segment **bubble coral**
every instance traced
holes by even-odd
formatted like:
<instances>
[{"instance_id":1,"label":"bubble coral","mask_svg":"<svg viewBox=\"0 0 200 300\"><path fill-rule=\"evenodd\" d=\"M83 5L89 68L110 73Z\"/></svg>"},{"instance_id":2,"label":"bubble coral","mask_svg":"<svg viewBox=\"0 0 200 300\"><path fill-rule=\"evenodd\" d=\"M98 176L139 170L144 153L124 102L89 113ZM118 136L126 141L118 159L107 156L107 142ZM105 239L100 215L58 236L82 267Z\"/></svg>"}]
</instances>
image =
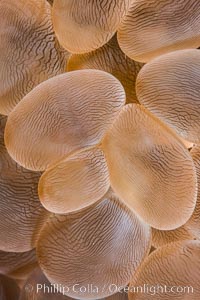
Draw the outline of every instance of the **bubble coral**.
<instances>
[{"instance_id":1,"label":"bubble coral","mask_svg":"<svg viewBox=\"0 0 200 300\"><path fill-rule=\"evenodd\" d=\"M199 78L200 72L200 51L196 49L191 49L172 52L161 56L151 61L142 68L138 75L136 83L136 89L138 100L142 104L156 116L166 123L182 137L186 140L196 143L200 142L200 112L199 105L200 101L199 96L200 82Z\"/></svg>"},{"instance_id":2,"label":"bubble coral","mask_svg":"<svg viewBox=\"0 0 200 300\"><path fill-rule=\"evenodd\" d=\"M100 47L109 41L115 33L122 19L129 9L132 0L106 0L101 1L97 0L83 0L79 1L75 0L54 0L52 13L54 29L59 41L62 46L72 53L83 53L92 51Z\"/></svg>"},{"instance_id":3,"label":"bubble coral","mask_svg":"<svg viewBox=\"0 0 200 300\"><path fill-rule=\"evenodd\" d=\"M122 21L121 25L118 29L118 38L119 44L124 53L131 58L137 61L143 62L147 62L160 55L172 51L190 48L196 48L200 46L200 16L199 12L200 8L200 2L195 0L168 0L164 1L150 0L134 0L129 11Z\"/></svg>"},{"instance_id":4,"label":"bubble coral","mask_svg":"<svg viewBox=\"0 0 200 300\"><path fill-rule=\"evenodd\" d=\"M7 151L4 144L3 135L6 121L6 117L0 116L0 199L1 203L0 208L0 250L15 252L22 252L27 251L35 247L39 232L45 221L48 215L47 211L44 209L40 203L37 190L40 173L33 172L25 169L18 165L12 160Z\"/></svg>"},{"instance_id":5,"label":"bubble coral","mask_svg":"<svg viewBox=\"0 0 200 300\"><path fill-rule=\"evenodd\" d=\"M51 16L51 8L49 4L46 0L0 0L0 38L1 42L0 47L0 113L8 115L22 98L38 84L43 81L58 74L63 73L65 69L68 53L59 45L57 40L53 31Z\"/></svg>"},{"instance_id":6,"label":"bubble coral","mask_svg":"<svg viewBox=\"0 0 200 300\"><path fill-rule=\"evenodd\" d=\"M59 75L40 84L28 94L24 98L11 113L8 118L5 131L5 142L9 153L16 162L29 169L38 171L44 170L51 164L57 161L63 156L86 147L92 146L99 143L107 130L118 114L120 109L125 104L125 93L123 88L119 81L111 75L105 72L97 70L80 70Z\"/></svg>"},{"instance_id":7,"label":"bubble coral","mask_svg":"<svg viewBox=\"0 0 200 300\"><path fill-rule=\"evenodd\" d=\"M69 288L65 295L72 297L83 299L91 299L102 298L108 296L113 293L109 289L109 285L114 282L117 286L126 286L132 276L150 249L150 233L149 226L144 223L120 202L116 196L110 191L102 200L93 206L82 211L71 214L65 216L57 215L50 217L40 236L37 247L37 252L39 264L45 275L52 284L58 283ZM79 290L74 291L73 287L75 283L80 285L87 286L88 282L95 287L93 291L86 291L83 293Z\"/></svg>"},{"instance_id":8,"label":"bubble coral","mask_svg":"<svg viewBox=\"0 0 200 300\"><path fill-rule=\"evenodd\" d=\"M166 300L174 298L177 299L198 300L200 295L200 241L192 241L188 240L182 242L170 243L165 246L159 248L152 253L144 262L133 280L131 281L130 286L135 287L143 286L148 283L149 290L148 294L146 288L146 293L132 293L130 290L129 297L130 300L144 300L149 299L162 300L162 299ZM150 287L154 287L156 290L150 290ZM167 290L164 289L166 285ZM155 288L159 286L159 289Z\"/></svg>"},{"instance_id":9,"label":"bubble coral","mask_svg":"<svg viewBox=\"0 0 200 300\"><path fill-rule=\"evenodd\" d=\"M153 227L157 229L169 230L174 229L182 225L189 219L193 212L195 207L197 195L197 181L195 168L191 157L188 151L173 132L157 119L141 105L134 104L130 104L122 108L118 117L106 134L102 142L102 146L107 160L111 183L112 187L119 197L145 221Z\"/></svg>"},{"instance_id":10,"label":"bubble coral","mask_svg":"<svg viewBox=\"0 0 200 300\"><path fill-rule=\"evenodd\" d=\"M134 102L132 103L138 103L135 90L135 83L137 75L143 65L144 64L136 62L125 56L120 48L117 41L116 34L107 44L100 48L94 51L88 53L82 54L75 54L71 55L68 61L67 68L68 71L71 71L83 69L97 69L105 71L111 74L117 78L122 84L125 90L126 94L126 103Z\"/></svg>"},{"instance_id":11,"label":"bubble coral","mask_svg":"<svg viewBox=\"0 0 200 300\"><path fill-rule=\"evenodd\" d=\"M94 203L103 197L109 189L110 185L108 170L106 161L103 152L97 148L93 148L80 152L76 153L62 160L45 171L39 181L39 196L42 203L46 209L55 213L59 213L63 214L75 211L90 205Z\"/></svg>"}]
</instances>

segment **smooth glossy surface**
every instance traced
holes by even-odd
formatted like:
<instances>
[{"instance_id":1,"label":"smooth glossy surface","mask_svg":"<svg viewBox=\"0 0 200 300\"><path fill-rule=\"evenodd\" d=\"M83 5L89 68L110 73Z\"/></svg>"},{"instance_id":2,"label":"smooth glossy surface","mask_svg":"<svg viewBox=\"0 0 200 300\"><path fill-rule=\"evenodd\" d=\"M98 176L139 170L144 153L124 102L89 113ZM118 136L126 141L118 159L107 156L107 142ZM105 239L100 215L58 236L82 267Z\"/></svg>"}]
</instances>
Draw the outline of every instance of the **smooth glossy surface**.
<instances>
[{"instance_id":1,"label":"smooth glossy surface","mask_svg":"<svg viewBox=\"0 0 200 300\"><path fill-rule=\"evenodd\" d=\"M133 293L129 293L129 300L144 300L149 299L162 300L160 299L167 300L173 299L180 300L198 300L200 296L200 241L185 241L183 242L171 243L154 251L145 261L142 265L137 275L130 284L130 286L138 287L148 283L148 293L146 285L146 292ZM167 291L165 293L165 286Z\"/></svg>"},{"instance_id":2,"label":"smooth glossy surface","mask_svg":"<svg viewBox=\"0 0 200 300\"><path fill-rule=\"evenodd\" d=\"M178 133L183 138L189 141L196 143L200 142L200 100L199 96L200 82L200 50L191 49L187 50L176 51L159 57L144 66L137 77L136 85L136 89L138 100L142 104L156 116L162 120Z\"/></svg>"},{"instance_id":3,"label":"smooth glossy surface","mask_svg":"<svg viewBox=\"0 0 200 300\"><path fill-rule=\"evenodd\" d=\"M58 160L74 151L97 144L100 142L106 131L114 121L125 101L125 93L123 88L119 81L111 75L105 72L97 70L81 70L67 73L57 76L39 85L22 100L9 116L6 127L5 138L6 146L10 155L20 164L25 167L34 170L43 170Z\"/></svg>"},{"instance_id":4,"label":"smooth glossy surface","mask_svg":"<svg viewBox=\"0 0 200 300\"><path fill-rule=\"evenodd\" d=\"M200 7L200 2L195 0L168 0L164 1L150 0L134 0L128 13L122 22L118 30L118 40L121 48L126 55L137 61L146 62L162 54L177 50L191 48L196 48L200 46L200 17L199 13Z\"/></svg>"},{"instance_id":5,"label":"smooth glossy surface","mask_svg":"<svg viewBox=\"0 0 200 300\"><path fill-rule=\"evenodd\" d=\"M138 73L143 65L144 64L136 62L125 56L120 48L117 41L116 34L107 44L100 48L96 50L89 53L83 54L75 54L71 55L68 61L68 70L71 71L81 69L97 69L105 71L112 74L114 76L121 82L125 90L126 94L126 103L134 102L132 103L138 103L135 90L135 85L136 77Z\"/></svg>"},{"instance_id":6,"label":"smooth glossy surface","mask_svg":"<svg viewBox=\"0 0 200 300\"><path fill-rule=\"evenodd\" d=\"M185 223L193 213L196 202L197 192L197 181L195 168L191 157L188 151L173 132L146 110L143 106L135 104L129 104L124 107L103 140L102 145L107 161L110 175L111 185L114 190L125 203L139 215L142 219L153 227L158 229L169 230L179 227Z\"/></svg>"},{"instance_id":7,"label":"smooth glossy surface","mask_svg":"<svg viewBox=\"0 0 200 300\"><path fill-rule=\"evenodd\" d=\"M46 80L51 77L64 72L68 56L67 52L62 49L57 40L53 31L51 16L51 8L49 4L46 0L1 0L0 3L0 64L0 113L8 115L22 98L35 87L39 83Z\"/></svg>"},{"instance_id":8,"label":"smooth glossy surface","mask_svg":"<svg viewBox=\"0 0 200 300\"><path fill-rule=\"evenodd\" d=\"M52 13L54 29L61 45L67 49L70 53L87 53L100 47L110 40L110 39L115 33L122 19L128 10L132 1L133 0L105 0L101 1L97 0L54 0L53 7L53 15Z\"/></svg>"},{"instance_id":9,"label":"smooth glossy surface","mask_svg":"<svg viewBox=\"0 0 200 300\"><path fill-rule=\"evenodd\" d=\"M41 174L27 170L17 164L9 155L5 147L3 135L6 121L6 117L0 116L0 204L0 250L15 252L23 252L34 248L38 237L39 232L45 221L48 216L48 214L41 204L38 197L38 182Z\"/></svg>"},{"instance_id":10,"label":"smooth glossy surface","mask_svg":"<svg viewBox=\"0 0 200 300\"><path fill-rule=\"evenodd\" d=\"M56 215L49 220L42 232L37 247L37 253L40 266L51 283L58 283L64 286L68 286L69 290L65 295L79 299L93 299L106 297L113 293L109 289L109 284L115 284L118 286L126 286L132 276L144 258L148 253L150 246L150 228L139 220L127 207L120 203L117 197L110 192L102 201L95 205L80 212L64 216ZM79 291L81 286L88 286L88 283L92 284L95 289L88 289L84 292ZM73 292L74 283L78 284Z\"/></svg>"},{"instance_id":11,"label":"smooth glossy surface","mask_svg":"<svg viewBox=\"0 0 200 300\"><path fill-rule=\"evenodd\" d=\"M110 186L107 164L103 152L97 148L91 148L91 149L80 152L65 158L44 172L39 182L39 196L41 202L46 209L55 213L63 214L79 210L88 206L94 203L105 195Z\"/></svg>"}]
</instances>

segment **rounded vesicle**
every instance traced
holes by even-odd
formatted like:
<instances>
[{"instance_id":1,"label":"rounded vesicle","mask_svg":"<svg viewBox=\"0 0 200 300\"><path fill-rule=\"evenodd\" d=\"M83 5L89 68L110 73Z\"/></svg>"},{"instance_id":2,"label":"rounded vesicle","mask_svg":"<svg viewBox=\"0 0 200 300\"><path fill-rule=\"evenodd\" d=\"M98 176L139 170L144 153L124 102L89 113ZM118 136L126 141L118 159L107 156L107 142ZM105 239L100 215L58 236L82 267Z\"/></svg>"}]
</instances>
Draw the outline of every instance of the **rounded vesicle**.
<instances>
[{"instance_id":1,"label":"rounded vesicle","mask_svg":"<svg viewBox=\"0 0 200 300\"><path fill-rule=\"evenodd\" d=\"M20 289L15 281L12 279L0 274L0 299L3 300L17 300L19 299Z\"/></svg>"},{"instance_id":2,"label":"rounded vesicle","mask_svg":"<svg viewBox=\"0 0 200 300\"><path fill-rule=\"evenodd\" d=\"M136 89L138 100L142 104L156 116L166 123L177 132L180 136L186 140L196 143L200 142L200 111L199 107L200 101L199 97L200 81L200 51L196 49L191 49L189 50L185 50L177 51L163 55L153 60L144 66L139 73L136 83Z\"/></svg>"},{"instance_id":3,"label":"rounded vesicle","mask_svg":"<svg viewBox=\"0 0 200 300\"><path fill-rule=\"evenodd\" d=\"M0 116L0 203L1 201L0 210L0 250L12 252L22 252L27 251L35 247L39 232L45 221L49 213L42 207L38 197L38 182L41 174L27 170L17 164L9 155L5 147L3 138L4 128L6 121L6 117Z\"/></svg>"},{"instance_id":4,"label":"rounded vesicle","mask_svg":"<svg viewBox=\"0 0 200 300\"><path fill-rule=\"evenodd\" d=\"M200 241L192 241L188 240L181 242L171 243L157 249L147 258L141 266L138 273L129 285L130 290L129 297L130 300L147 300L145 299L166 300L172 299L181 300L198 300L200 296ZM143 290L139 289L139 292L134 293L134 287L142 287ZM146 284L146 289L144 290Z\"/></svg>"},{"instance_id":5,"label":"rounded vesicle","mask_svg":"<svg viewBox=\"0 0 200 300\"><path fill-rule=\"evenodd\" d=\"M188 151L173 132L150 113L142 105L130 104L124 107L102 141L102 145L108 165L110 176L111 185L114 190L125 203L138 214L146 222L156 229L165 230L171 230L181 226L189 219L193 212L196 203L197 193L197 181L195 168L191 157Z\"/></svg>"},{"instance_id":6,"label":"rounded vesicle","mask_svg":"<svg viewBox=\"0 0 200 300\"><path fill-rule=\"evenodd\" d=\"M174 230L163 230L163 231L152 228L152 245L156 248L164 246L166 244L173 242L181 241L186 240L191 240L195 238L194 234L190 233L184 225Z\"/></svg>"},{"instance_id":7,"label":"rounded vesicle","mask_svg":"<svg viewBox=\"0 0 200 300\"><path fill-rule=\"evenodd\" d=\"M67 69L70 71L81 69L97 69L105 71L112 74L114 76L121 82L125 90L126 94L126 99L127 103L131 102L138 103L135 90L135 85L136 77L141 68L143 64L136 62L132 60L126 56L124 54L119 47L116 36L116 34L107 44L100 48L95 51L89 53L83 54L75 54L71 55L68 61L68 65Z\"/></svg>"},{"instance_id":8,"label":"rounded vesicle","mask_svg":"<svg viewBox=\"0 0 200 300\"><path fill-rule=\"evenodd\" d=\"M37 247L37 252L39 264L45 275L52 284L58 283L69 288L65 295L79 299L93 299L106 297L117 292L109 290L112 283L118 286L126 286L140 264L149 251L151 234L149 226L144 223L124 205L118 199L110 190L107 195L100 202L82 211L64 216L58 215L52 216L48 221L41 234ZM80 287L87 287L84 291ZM88 282L90 284L88 289Z\"/></svg>"},{"instance_id":9,"label":"rounded vesicle","mask_svg":"<svg viewBox=\"0 0 200 300\"><path fill-rule=\"evenodd\" d=\"M94 203L104 196L110 187L109 175L106 161L103 152L97 148L93 148L77 153L65 158L45 171L39 181L39 194L40 200L44 207L51 212L63 214L79 210L88 206Z\"/></svg>"},{"instance_id":10,"label":"rounded vesicle","mask_svg":"<svg viewBox=\"0 0 200 300\"><path fill-rule=\"evenodd\" d=\"M1 42L0 47L0 113L8 115L22 98L36 86L49 78L64 72L66 65L68 54L59 44L54 34L51 16L51 7L46 0L0 0L0 38Z\"/></svg>"},{"instance_id":11,"label":"rounded vesicle","mask_svg":"<svg viewBox=\"0 0 200 300\"><path fill-rule=\"evenodd\" d=\"M200 145L195 145L197 146L193 147L190 153L191 153L196 169L197 176L198 188L197 201L195 209L191 217L187 223L185 224L185 228L193 235L198 239L200 239Z\"/></svg>"},{"instance_id":12,"label":"rounded vesicle","mask_svg":"<svg viewBox=\"0 0 200 300\"><path fill-rule=\"evenodd\" d=\"M25 252L18 253L12 252L8 252L0 251L0 273L6 275L10 277L16 278L21 280L26 279L26 278L32 271L36 266L37 268L37 259L35 251L35 249L33 249L33 250Z\"/></svg>"},{"instance_id":13,"label":"rounded vesicle","mask_svg":"<svg viewBox=\"0 0 200 300\"><path fill-rule=\"evenodd\" d=\"M132 1L133 0L115 0L117 1L109 0L104 1L94 0L83 0L79 1L75 0L54 0L53 7L53 15L52 13L54 29L61 45L72 53L85 53L96 49L108 42L115 33L122 19L128 10Z\"/></svg>"},{"instance_id":14,"label":"rounded vesicle","mask_svg":"<svg viewBox=\"0 0 200 300\"><path fill-rule=\"evenodd\" d=\"M199 13L200 7L200 2L195 0L176 0L172 1L168 0L166 1L148 0L150 1L142 0L134 0L128 13L123 20L118 30L118 38L119 44L124 53L131 58L137 61L146 62L158 56L172 51L191 48L196 48L200 46L200 17Z\"/></svg>"},{"instance_id":15,"label":"rounded vesicle","mask_svg":"<svg viewBox=\"0 0 200 300\"><path fill-rule=\"evenodd\" d=\"M12 158L26 168L37 171L46 169L49 165L61 159L62 157L80 149L98 144L101 140L109 126L110 126L118 114L125 101L125 93L123 88L119 81L111 75L105 72L97 70L82 70L67 73L54 77L39 85L22 100L8 117L8 121L6 126L5 139L7 149Z\"/></svg>"}]
</instances>

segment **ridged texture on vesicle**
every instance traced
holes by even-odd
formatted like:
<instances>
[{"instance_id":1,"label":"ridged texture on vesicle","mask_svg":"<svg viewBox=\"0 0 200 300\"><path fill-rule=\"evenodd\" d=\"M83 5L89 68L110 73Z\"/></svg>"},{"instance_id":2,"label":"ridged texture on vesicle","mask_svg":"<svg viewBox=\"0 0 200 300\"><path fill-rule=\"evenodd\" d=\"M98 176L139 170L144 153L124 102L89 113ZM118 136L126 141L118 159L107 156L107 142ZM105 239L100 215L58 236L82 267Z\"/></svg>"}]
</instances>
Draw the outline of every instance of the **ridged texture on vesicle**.
<instances>
[{"instance_id":1,"label":"ridged texture on vesicle","mask_svg":"<svg viewBox=\"0 0 200 300\"><path fill-rule=\"evenodd\" d=\"M125 101L125 93L123 88L119 81L111 75L105 72L97 70L82 70L67 73L57 76L39 85L22 100L9 116L6 127L5 142L10 155L20 164L28 169L37 170L44 170L51 164L74 151L97 144L100 142L106 131L118 114Z\"/></svg>"},{"instance_id":2,"label":"ridged texture on vesicle","mask_svg":"<svg viewBox=\"0 0 200 300\"><path fill-rule=\"evenodd\" d=\"M157 229L169 230L174 229L184 224L191 216L196 203L197 191L197 181L195 168L191 157L188 151L173 132L146 110L143 106L135 104L129 104L124 107L103 140L103 147L107 161L110 175L111 186L123 201L132 209L139 214L142 219L146 222Z\"/></svg>"},{"instance_id":3,"label":"ridged texture on vesicle","mask_svg":"<svg viewBox=\"0 0 200 300\"><path fill-rule=\"evenodd\" d=\"M200 46L200 1L192 0L168 0L164 1L150 0L134 0L128 13L122 22L118 30L118 40L121 48L125 54L136 61L147 62L155 57L165 53L177 50L191 48L196 48Z\"/></svg>"},{"instance_id":4,"label":"ridged texture on vesicle","mask_svg":"<svg viewBox=\"0 0 200 300\"><path fill-rule=\"evenodd\" d=\"M144 258L148 254L150 243L150 230L149 226L139 220L126 206L119 202L117 197L110 192L96 205L88 208L80 212L64 216L56 215L49 219L41 234L37 247L37 253L40 266L51 283L58 283L69 288L68 296L83 299L91 299L102 298L108 296L112 293L108 287L112 284L116 284L116 286L126 286L132 276ZM88 286L89 282L93 287L98 287L98 291L94 288L94 292L87 289L86 293L81 293L78 289L82 286ZM78 284L73 293L73 284Z\"/></svg>"},{"instance_id":5,"label":"ridged texture on vesicle","mask_svg":"<svg viewBox=\"0 0 200 300\"><path fill-rule=\"evenodd\" d=\"M73 155L63 159L44 172L39 182L39 196L41 202L46 209L53 212L62 214L72 212L86 207L94 203L104 196L110 187L109 175L106 161L103 152L97 148L91 148L91 149L73 154Z\"/></svg>"},{"instance_id":6,"label":"ridged texture on vesicle","mask_svg":"<svg viewBox=\"0 0 200 300\"><path fill-rule=\"evenodd\" d=\"M7 275L14 278L22 279L26 279L26 278L32 271L37 265L37 260L35 251L33 248L33 250L25 252L18 253L12 252L8 252L0 251L0 273L3 274Z\"/></svg>"},{"instance_id":7,"label":"ridged texture on vesicle","mask_svg":"<svg viewBox=\"0 0 200 300\"><path fill-rule=\"evenodd\" d=\"M107 44L100 48L95 51L89 53L83 54L75 54L71 55L68 61L68 71L71 71L81 69L99 69L110 73L116 77L122 84L125 90L126 94L126 99L127 103L131 102L138 103L135 90L135 85L136 77L141 68L143 64L136 62L132 60L126 56L124 54L119 47L116 37L115 35Z\"/></svg>"},{"instance_id":8,"label":"ridged texture on vesicle","mask_svg":"<svg viewBox=\"0 0 200 300\"><path fill-rule=\"evenodd\" d=\"M18 165L9 155L5 147L3 138L4 128L6 121L6 117L0 116L0 250L16 252L23 252L34 248L39 232L47 216L47 212L42 206L38 197L38 184L40 173L33 172L25 169Z\"/></svg>"},{"instance_id":9,"label":"ridged texture on vesicle","mask_svg":"<svg viewBox=\"0 0 200 300\"><path fill-rule=\"evenodd\" d=\"M194 234L190 233L184 225L174 230L171 230L167 231L163 230L163 231L152 228L152 244L155 248L163 246L166 244L173 242L175 242L185 240L191 240L195 238Z\"/></svg>"},{"instance_id":10,"label":"ridged texture on vesicle","mask_svg":"<svg viewBox=\"0 0 200 300\"><path fill-rule=\"evenodd\" d=\"M172 299L181 300L199 300L200 296L200 241L191 241L189 240L181 242L171 243L154 251L145 261L141 266L137 274L130 284L133 287L144 287L146 283L146 288L145 292L129 293L129 300L144 300L148 299L163 300L168 300ZM164 291L166 286L166 292Z\"/></svg>"},{"instance_id":11,"label":"ridged texture on vesicle","mask_svg":"<svg viewBox=\"0 0 200 300\"><path fill-rule=\"evenodd\" d=\"M35 87L39 83L46 80L51 77L64 72L68 54L60 47L53 31L51 16L51 8L49 4L46 0L1 0L0 3L0 64L0 113L8 115L22 98Z\"/></svg>"},{"instance_id":12,"label":"ridged texture on vesicle","mask_svg":"<svg viewBox=\"0 0 200 300\"><path fill-rule=\"evenodd\" d=\"M51 284L48 280L43 273L40 268L36 268L32 273L27 280L22 288L22 289L19 300L73 300L73 298L63 295L63 291L61 288L59 293L59 284L58 286L58 290L53 286Z\"/></svg>"},{"instance_id":13,"label":"ridged texture on vesicle","mask_svg":"<svg viewBox=\"0 0 200 300\"><path fill-rule=\"evenodd\" d=\"M53 9L53 23L56 34L61 45L67 49L70 53L84 53L89 52L98 48L105 44L115 33L122 19L129 9L132 0L92 0L54 0Z\"/></svg>"},{"instance_id":14,"label":"ridged texture on vesicle","mask_svg":"<svg viewBox=\"0 0 200 300\"><path fill-rule=\"evenodd\" d=\"M3 300L17 300L19 299L20 289L17 285L17 283L12 279L0 274L0 299Z\"/></svg>"},{"instance_id":15,"label":"ridged texture on vesicle","mask_svg":"<svg viewBox=\"0 0 200 300\"><path fill-rule=\"evenodd\" d=\"M200 239L200 145L198 145L193 148L192 149L190 153L191 153L196 169L197 174L198 188L197 201L195 209L193 214L189 220L185 225L186 229L193 235L198 239Z\"/></svg>"},{"instance_id":16,"label":"ridged texture on vesicle","mask_svg":"<svg viewBox=\"0 0 200 300\"><path fill-rule=\"evenodd\" d=\"M186 50L176 51L159 57L144 66L137 77L136 85L136 89L139 102L143 105L159 118L161 119L176 131L183 138L192 142L200 142L200 99L199 95L200 85L200 51L196 49Z\"/></svg>"}]
</instances>

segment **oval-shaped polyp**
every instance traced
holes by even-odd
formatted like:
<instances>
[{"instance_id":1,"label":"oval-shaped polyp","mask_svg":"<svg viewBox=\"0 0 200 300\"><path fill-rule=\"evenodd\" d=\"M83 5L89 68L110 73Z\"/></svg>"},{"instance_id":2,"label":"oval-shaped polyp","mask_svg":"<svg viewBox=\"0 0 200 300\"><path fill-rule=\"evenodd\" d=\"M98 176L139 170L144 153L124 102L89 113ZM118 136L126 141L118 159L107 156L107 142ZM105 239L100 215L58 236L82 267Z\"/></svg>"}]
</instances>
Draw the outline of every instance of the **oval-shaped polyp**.
<instances>
[{"instance_id":1,"label":"oval-shaped polyp","mask_svg":"<svg viewBox=\"0 0 200 300\"><path fill-rule=\"evenodd\" d=\"M111 284L118 286L126 286L144 258L147 255L150 248L150 227L144 223L124 205L120 202L116 196L109 192L99 203L82 211L64 216L56 215L49 219L41 234L37 247L37 252L39 264L49 281L53 284L58 284L69 287L64 294L77 299L94 299L106 297L117 292L110 288Z\"/></svg>"},{"instance_id":2,"label":"oval-shaped polyp","mask_svg":"<svg viewBox=\"0 0 200 300\"><path fill-rule=\"evenodd\" d=\"M195 168L191 157L188 151L173 132L157 119L142 106L135 104L129 104L124 107L103 140L102 145L107 160L110 176L111 186L123 201L141 217L142 219L153 227L158 229L169 230L179 227L185 223L193 213L196 202L197 194L197 181Z\"/></svg>"},{"instance_id":3,"label":"oval-shaped polyp","mask_svg":"<svg viewBox=\"0 0 200 300\"><path fill-rule=\"evenodd\" d=\"M49 78L64 72L69 54L59 45L54 32L51 17L51 8L46 0L0 0L0 38L1 42L0 47L0 113L8 115L22 98L36 86Z\"/></svg>"},{"instance_id":4,"label":"oval-shaped polyp","mask_svg":"<svg viewBox=\"0 0 200 300\"><path fill-rule=\"evenodd\" d=\"M182 242L170 243L163 247L161 247L151 253L141 266L137 274L130 283L129 287L130 291L129 296L129 300L144 300L148 299L163 300L177 299L198 300L200 296L200 241L192 241L188 240Z\"/></svg>"},{"instance_id":5,"label":"oval-shaped polyp","mask_svg":"<svg viewBox=\"0 0 200 300\"><path fill-rule=\"evenodd\" d=\"M200 46L200 2L195 0L167 0L163 1L151 0L134 0L130 9L121 24L118 30L118 40L121 48L125 54L136 61L147 62L156 57L169 52L182 49L197 48Z\"/></svg>"},{"instance_id":6,"label":"oval-shaped polyp","mask_svg":"<svg viewBox=\"0 0 200 300\"><path fill-rule=\"evenodd\" d=\"M33 170L44 170L51 164L74 151L99 143L107 130L118 114L120 109L125 104L125 92L120 82L113 76L105 72L97 70L82 70L63 74L50 79L39 85L28 94L17 106L8 117L5 133L5 142L9 153L18 163L27 168Z\"/></svg>"},{"instance_id":7,"label":"oval-shaped polyp","mask_svg":"<svg viewBox=\"0 0 200 300\"><path fill-rule=\"evenodd\" d=\"M139 73L136 83L136 89L138 100L142 104L155 115L176 131L180 136L186 140L196 143L200 142L200 99L199 95L200 85L200 50L191 49L189 50L185 50L177 51L163 55L153 60L144 66Z\"/></svg>"},{"instance_id":8,"label":"oval-shaped polyp","mask_svg":"<svg viewBox=\"0 0 200 300\"><path fill-rule=\"evenodd\" d=\"M94 203L105 195L110 186L107 164L102 150L95 148L91 148L91 149L76 153L73 155L65 158L44 172L39 182L39 195L41 202L46 209L52 212L63 214L79 210L88 206Z\"/></svg>"},{"instance_id":9,"label":"oval-shaped polyp","mask_svg":"<svg viewBox=\"0 0 200 300\"><path fill-rule=\"evenodd\" d=\"M72 53L87 53L100 47L110 40L110 39L115 33L123 17L129 9L132 0L107 0L103 2L98 0L79 0L81 1L73 0L54 0L52 18L53 16L53 21L54 29L58 38L58 39L62 46Z\"/></svg>"}]
</instances>

